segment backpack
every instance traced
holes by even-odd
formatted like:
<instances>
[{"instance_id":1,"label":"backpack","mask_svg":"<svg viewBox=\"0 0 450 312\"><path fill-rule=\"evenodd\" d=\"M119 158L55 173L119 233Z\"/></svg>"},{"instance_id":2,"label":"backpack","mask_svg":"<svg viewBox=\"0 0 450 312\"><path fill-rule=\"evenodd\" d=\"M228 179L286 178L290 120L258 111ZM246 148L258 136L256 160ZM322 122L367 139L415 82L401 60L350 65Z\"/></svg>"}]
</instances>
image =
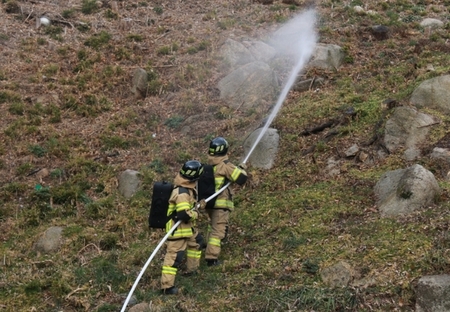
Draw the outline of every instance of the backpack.
<instances>
[{"instance_id":1,"label":"backpack","mask_svg":"<svg viewBox=\"0 0 450 312\"><path fill-rule=\"evenodd\" d=\"M153 189L151 205L149 215L148 222L150 228L159 228L163 229L166 227L166 223L170 220L167 214L169 204L169 200L172 192L175 186L169 182L163 181L161 182L157 182L153 185Z\"/></svg>"},{"instance_id":2,"label":"backpack","mask_svg":"<svg viewBox=\"0 0 450 312\"><path fill-rule=\"evenodd\" d=\"M215 194L215 189L214 166L205 164L204 166L203 164L204 171L202 175L200 175L200 177L198 181L198 200L205 199L206 199L212 195ZM206 209L210 209L214 208L215 203L217 196L207 202L206 207Z\"/></svg>"}]
</instances>

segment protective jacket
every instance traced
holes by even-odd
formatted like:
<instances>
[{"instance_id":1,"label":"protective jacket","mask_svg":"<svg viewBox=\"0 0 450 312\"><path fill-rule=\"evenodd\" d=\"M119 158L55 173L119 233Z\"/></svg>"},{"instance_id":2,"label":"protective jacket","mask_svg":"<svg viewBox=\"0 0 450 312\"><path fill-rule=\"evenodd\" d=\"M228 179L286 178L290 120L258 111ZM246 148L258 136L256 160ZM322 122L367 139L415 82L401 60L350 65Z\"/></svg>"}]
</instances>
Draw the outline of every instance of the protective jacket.
<instances>
[{"instance_id":1,"label":"protective jacket","mask_svg":"<svg viewBox=\"0 0 450 312\"><path fill-rule=\"evenodd\" d=\"M199 217L197 211L193 210L195 205L197 196L196 187L196 182L187 180L178 174L174 181L174 187L169 200L169 205L167 214L170 218L166 225L166 232L168 232L178 220L183 220L180 224L169 237L169 240L173 239L186 238L192 236L194 233L195 220Z\"/></svg>"},{"instance_id":2,"label":"protective jacket","mask_svg":"<svg viewBox=\"0 0 450 312\"><path fill-rule=\"evenodd\" d=\"M227 183L230 182L237 183L238 185L242 185L246 183L247 177L247 173L242 169L238 167L231 163L228 159L228 155L220 156L214 156L208 155L208 163L212 165L214 169L215 185L215 190L216 192ZM227 209L231 211L234 209L234 206L232 198L232 190L228 187L221 193L217 197L214 208L221 209Z\"/></svg>"}]
</instances>

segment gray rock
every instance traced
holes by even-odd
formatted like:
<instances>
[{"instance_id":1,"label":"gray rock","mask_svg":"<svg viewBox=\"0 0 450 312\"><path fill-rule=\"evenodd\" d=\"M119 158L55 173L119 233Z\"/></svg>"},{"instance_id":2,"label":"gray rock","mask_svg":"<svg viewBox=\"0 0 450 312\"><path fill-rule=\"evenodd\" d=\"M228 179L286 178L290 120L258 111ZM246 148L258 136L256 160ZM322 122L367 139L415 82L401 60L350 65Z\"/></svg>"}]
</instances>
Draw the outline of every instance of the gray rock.
<instances>
[{"instance_id":1,"label":"gray rock","mask_svg":"<svg viewBox=\"0 0 450 312\"><path fill-rule=\"evenodd\" d=\"M255 60L260 61L267 63L269 63L275 56L277 52L276 51L273 47L263 42L259 41L254 41L250 42L244 42L244 44L247 48L250 53L251 53Z\"/></svg>"},{"instance_id":2,"label":"gray rock","mask_svg":"<svg viewBox=\"0 0 450 312\"><path fill-rule=\"evenodd\" d=\"M260 105L263 99L265 100L267 105L272 104L277 95L278 87L278 81L272 69L265 62L256 61L240 67L219 81L218 86L220 93L220 98L228 103L228 105L235 108L249 109Z\"/></svg>"},{"instance_id":3,"label":"gray rock","mask_svg":"<svg viewBox=\"0 0 450 312\"><path fill-rule=\"evenodd\" d=\"M359 151L359 148L357 144L355 144L353 145L344 152L345 156L348 157L353 157L357 155Z\"/></svg>"},{"instance_id":4,"label":"gray rock","mask_svg":"<svg viewBox=\"0 0 450 312\"><path fill-rule=\"evenodd\" d=\"M224 44L221 48L221 54L223 58L225 65L235 69L241 66L255 61L255 57L252 54L243 44L231 39L227 39Z\"/></svg>"},{"instance_id":5,"label":"gray rock","mask_svg":"<svg viewBox=\"0 0 450 312\"><path fill-rule=\"evenodd\" d=\"M55 226L48 229L44 232L44 233L38 240L35 244L34 247L36 251L44 253L49 253L57 251L60 247L62 242L62 234L63 228L61 227Z\"/></svg>"},{"instance_id":6,"label":"gray rock","mask_svg":"<svg viewBox=\"0 0 450 312\"><path fill-rule=\"evenodd\" d=\"M425 28L442 28L444 25L444 23L440 20L433 18L426 18L420 22L420 26L421 26Z\"/></svg>"},{"instance_id":7,"label":"gray rock","mask_svg":"<svg viewBox=\"0 0 450 312\"><path fill-rule=\"evenodd\" d=\"M420 165L416 164L406 169L399 169L387 172L381 176L374 189L374 191L377 201L376 203L380 211L383 216L392 216L408 214L418 209L427 207L433 204L436 198L441 192L441 190L433 174Z\"/></svg>"},{"instance_id":8,"label":"gray rock","mask_svg":"<svg viewBox=\"0 0 450 312\"><path fill-rule=\"evenodd\" d=\"M442 275L425 276L420 278L417 285L415 292L416 292L416 312L446 312L450 311L450 275L446 274Z\"/></svg>"},{"instance_id":9,"label":"gray rock","mask_svg":"<svg viewBox=\"0 0 450 312\"><path fill-rule=\"evenodd\" d=\"M118 187L119 191L124 197L129 198L133 195L134 195L140 186L141 182L140 177L140 173L137 171L127 169L119 175Z\"/></svg>"},{"instance_id":10,"label":"gray rock","mask_svg":"<svg viewBox=\"0 0 450 312\"><path fill-rule=\"evenodd\" d=\"M357 13L361 15L365 13L365 11L361 6L357 5L356 4L353 8L353 10Z\"/></svg>"},{"instance_id":11,"label":"gray rock","mask_svg":"<svg viewBox=\"0 0 450 312\"><path fill-rule=\"evenodd\" d=\"M186 118L180 131L184 135L189 137L196 136L194 137L206 136L210 131L210 125L215 122L212 119L211 114L207 113L206 114L192 115Z\"/></svg>"},{"instance_id":12,"label":"gray rock","mask_svg":"<svg viewBox=\"0 0 450 312\"><path fill-rule=\"evenodd\" d=\"M134 72L132 83L132 87L131 90L133 94L134 94L136 98L145 98L147 94L148 79L148 75L146 71L145 70L141 68L137 68Z\"/></svg>"},{"instance_id":13,"label":"gray rock","mask_svg":"<svg viewBox=\"0 0 450 312\"><path fill-rule=\"evenodd\" d=\"M341 173L340 168L341 161L340 163L340 161L335 159L336 158L331 158L327 160L327 164L325 168L325 172L328 176L333 177L337 176Z\"/></svg>"},{"instance_id":14,"label":"gray rock","mask_svg":"<svg viewBox=\"0 0 450 312\"><path fill-rule=\"evenodd\" d=\"M420 144L426 141L431 125L437 123L437 118L420 112L412 108L406 107L397 107L389 120L386 122L384 140L386 148L392 153L401 148L405 148L404 157L408 160L413 160L420 156L421 152L419 148Z\"/></svg>"},{"instance_id":15,"label":"gray rock","mask_svg":"<svg viewBox=\"0 0 450 312\"><path fill-rule=\"evenodd\" d=\"M312 57L312 60L308 63L308 67L332 70L338 69L342 64L345 56L344 52L340 46L331 44L322 44L318 43Z\"/></svg>"},{"instance_id":16,"label":"gray rock","mask_svg":"<svg viewBox=\"0 0 450 312\"><path fill-rule=\"evenodd\" d=\"M339 288L348 286L353 279L356 274L353 268L347 263L343 261L341 261L333 265L322 270L321 277L324 283L333 288Z\"/></svg>"},{"instance_id":17,"label":"gray rock","mask_svg":"<svg viewBox=\"0 0 450 312\"><path fill-rule=\"evenodd\" d=\"M154 312L161 311L161 309L157 309L152 303L147 303L143 302L135 305L129 309L129 312Z\"/></svg>"},{"instance_id":18,"label":"gray rock","mask_svg":"<svg viewBox=\"0 0 450 312\"><path fill-rule=\"evenodd\" d=\"M450 101L448 100L450 97L450 75L444 75L427 80L423 81L413 92L410 99L411 104L418 108L427 108L438 109L446 114L450 113Z\"/></svg>"},{"instance_id":19,"label":"gray rock","mask_svg":"<svg viewBox=\"0 0 450 312\"><path fill-rule=\"evenodd\" d=\"M278 151L279 141L279 136L277 130L272 128L268 128L257 145L248 159L252 167L267 169L272 168L274 161ZM248 155L261 132L263 128L259 128L249 135L249 137L245 140L244 145L244 149L245 155Z\"/></svg>"},{"instance_id":20,"label":"gray rock","mask_svg":"<svg viewBox=\"0 0 450 312\"><path fill-rule=\"evenodd\" d=\"M376 40L385 40L389 38L389 29L387 26L381 25L377 25L372 27L372 34Z\"/></svg>"},{"instance_id":21,"label":"gray rock","mask_svg":"<svg viewBox=\"0 0 450 312\"><path fill-rule=\"evenodd\" d=\"M443 148L435 147L430 155L431 158L439 159L443 159L449 161L450 163L450 153L449 149L445 148Z\"/></svg>"}]
</instances>

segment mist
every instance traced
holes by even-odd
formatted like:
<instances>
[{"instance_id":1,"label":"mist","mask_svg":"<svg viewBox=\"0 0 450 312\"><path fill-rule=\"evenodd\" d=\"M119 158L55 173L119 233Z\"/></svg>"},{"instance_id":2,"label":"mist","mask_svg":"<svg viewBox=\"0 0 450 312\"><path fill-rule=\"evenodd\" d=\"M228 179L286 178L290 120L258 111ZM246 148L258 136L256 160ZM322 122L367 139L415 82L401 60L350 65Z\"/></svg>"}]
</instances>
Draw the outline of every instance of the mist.
<instances>
[{"instance_id":1,"label":"mist","mask_svg":"<svg viewBox=\"0 0 450 312\"><path fill-rule=\"evenodd\" d=\"M318 37L315 27L316 21L316 12L313 8L295 16L276 31L270 38L268 43L275 48L278 54L287 57L292 60L294 65L284 85L276 103L259 134L252 147L244 159L244 163L247 161L251 154L262 138L280 109L288 93L295 82L298 75L304 68L311 57L315 49Z\"/></svg>"}]
</instances>

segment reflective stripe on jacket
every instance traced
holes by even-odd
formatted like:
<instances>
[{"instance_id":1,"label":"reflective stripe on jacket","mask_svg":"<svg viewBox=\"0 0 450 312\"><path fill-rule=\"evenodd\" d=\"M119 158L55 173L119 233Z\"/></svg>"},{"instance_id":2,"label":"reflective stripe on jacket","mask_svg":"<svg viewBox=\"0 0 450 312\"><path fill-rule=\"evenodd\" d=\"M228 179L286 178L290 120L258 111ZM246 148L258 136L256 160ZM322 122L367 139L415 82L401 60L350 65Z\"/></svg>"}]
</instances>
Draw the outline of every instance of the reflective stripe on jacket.
<instances>
[{"instance_id":1,"label":"reflective stripe on jacket","mask_svg":"<svg viewBox=\"0 0 450 312\"><path fill-rule=\"evenodd\" d=\"M209 156L208 159L210 164L214 166L215 186L216 192L226 184L226 183L231 182L236 183L240 185L244 184L247 179L247 173L242 169L238 167L233 164L228 160L228 155L224 156L217 156L219 157ZM215 204L214 208L234 210L234 204L232 198L232 192L229 187L218 195Z\"/></svg>"},{"instance_id":2,"label":"reflective stripe on jacket","mask_svg":"<svg viewBox=\"0 0 450 312\"><path fill-rule=\"evenodd\" d=\"M172 192L169 201L169 205L167 215L171 217L166 224L166 233L169 232L176 222L174 219L177 213L184 212L190 217L190 221L182 221L169 237L169 239L185 238L193 235L194 233L195 220L197 219L198 213L193 210L196 200L196 183L183 178L178 174L174 182L175 187Z\"/></svg>"}]
</instances>

